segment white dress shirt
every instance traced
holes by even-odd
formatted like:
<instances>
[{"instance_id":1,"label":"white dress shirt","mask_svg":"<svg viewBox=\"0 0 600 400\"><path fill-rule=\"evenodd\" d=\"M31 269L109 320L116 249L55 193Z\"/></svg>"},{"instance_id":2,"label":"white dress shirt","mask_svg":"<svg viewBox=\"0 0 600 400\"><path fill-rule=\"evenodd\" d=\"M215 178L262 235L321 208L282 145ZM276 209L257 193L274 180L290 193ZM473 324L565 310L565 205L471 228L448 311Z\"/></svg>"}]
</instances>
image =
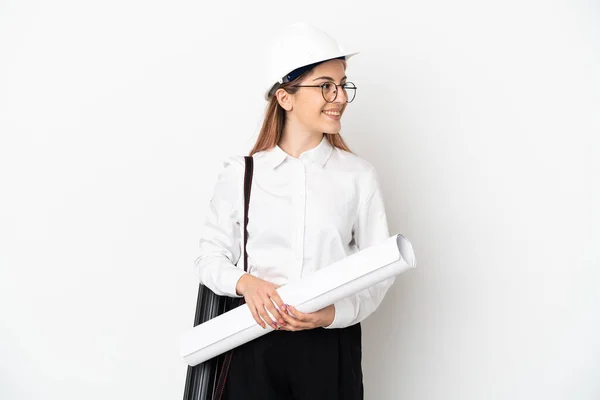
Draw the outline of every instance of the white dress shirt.
<instances>
[{"instance_id":1,"label":"white dress shirt","mask_svg":"<svg viewBox=\"0 0 600 400\"><path fill-rule=\"evenodd\" d=\"M302 153L298 158L291 157L278 146L254 154L254 169L248 215L248 273L280 286L310 274L360 250L381 242L389 237L385 208L375 169L369 162L356 155L332 146L324 135L319 145ZM243 274L244 155L237 155L226 159L218 177L201 235L199 256L194 263L199 280L217 294L236 297L236 283ZM361 322L378 307L395 278L391 278L353 296L345 298L335 303L335 319L328 328L342 328Z\"/></svg>"}]
</instances>

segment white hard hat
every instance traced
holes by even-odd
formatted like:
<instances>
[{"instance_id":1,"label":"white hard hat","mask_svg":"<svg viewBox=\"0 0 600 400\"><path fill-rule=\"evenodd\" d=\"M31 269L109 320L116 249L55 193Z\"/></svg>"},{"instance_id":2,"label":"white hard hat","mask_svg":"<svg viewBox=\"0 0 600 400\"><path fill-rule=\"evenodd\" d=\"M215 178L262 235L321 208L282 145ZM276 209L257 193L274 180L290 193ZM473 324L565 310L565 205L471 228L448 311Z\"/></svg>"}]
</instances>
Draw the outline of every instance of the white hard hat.
<instances>
[{"instance_id":1,"label":"white hard hat","mask_svg":"<svg viewBox=\"0 0 600 400\"><path fill-rule=\"evenodd\" d=\"M287 81L287 74L299 68L323 61L341 57L345 57L346 60L359 52L347 52L330 36L321 30L304 22L298 22L286 27L272 42L267 55L267 71L264 98L268 101L271 93L282 83Z\"/></svg>"}]
</instances>

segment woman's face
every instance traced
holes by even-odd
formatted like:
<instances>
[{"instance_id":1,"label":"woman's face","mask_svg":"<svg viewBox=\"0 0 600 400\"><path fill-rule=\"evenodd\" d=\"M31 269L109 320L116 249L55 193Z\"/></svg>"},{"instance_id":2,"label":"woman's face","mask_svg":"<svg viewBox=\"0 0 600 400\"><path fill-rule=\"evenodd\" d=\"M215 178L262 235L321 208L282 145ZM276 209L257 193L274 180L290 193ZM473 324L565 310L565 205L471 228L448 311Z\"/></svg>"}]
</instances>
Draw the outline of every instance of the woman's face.
<instances>
[{"instance_id":1,"label":"woman's face","mask_svg":"<svg viewBox=\"0 0 600 400\"><path fill-rule=\"evenodd\" d=\"M340 132L341 126L341 118L346 106L347 98L345 93L340 87L337 91L337 95L334 101L329 103L324 99L321 87L301 87L292 97L293 109L287 113L289 122L300 125L301 129L307 130L316 134L325 133L331 134ZM312 70L311 74L298 83L300 85L320 85L327 82L333 82L339 85L346 82L345 71L345 60L334 59L320 64Z\"/></svg>"}]
</instances>

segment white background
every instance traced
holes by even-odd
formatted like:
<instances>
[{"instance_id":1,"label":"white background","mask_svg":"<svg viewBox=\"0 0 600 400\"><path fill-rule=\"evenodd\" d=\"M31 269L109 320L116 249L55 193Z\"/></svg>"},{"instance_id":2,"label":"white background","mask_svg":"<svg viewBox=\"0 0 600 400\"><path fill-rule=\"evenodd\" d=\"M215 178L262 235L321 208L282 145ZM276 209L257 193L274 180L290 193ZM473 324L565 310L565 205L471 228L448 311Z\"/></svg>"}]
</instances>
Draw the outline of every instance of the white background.
<instances>
[{"instance_id":1,"label":"white background","mask_svg":"<svg viewBox=\"0 0 600 400\"><path fill-rule=\"evenodd\" d=\"M302 19L321 27L349 48L362 51L349 62L347 74L358 86L358 96L343 119L342 134L355 152L373 163L380 174L392 233L404 233L414 245L419 267L400 276L377 312L364 322L365 399L440 400L600 399L600 30L600 7L593 1L378 1L230 2L112 0L100 2L3 0L0 4L0 391L1 399L182 399L186 366L178 354L179 335L192 326L197 290L193 266L202 222L223 158L247 152L255 141L264 111L263 50L271 35L287 24Z\"/></svg>"}]
</instances>

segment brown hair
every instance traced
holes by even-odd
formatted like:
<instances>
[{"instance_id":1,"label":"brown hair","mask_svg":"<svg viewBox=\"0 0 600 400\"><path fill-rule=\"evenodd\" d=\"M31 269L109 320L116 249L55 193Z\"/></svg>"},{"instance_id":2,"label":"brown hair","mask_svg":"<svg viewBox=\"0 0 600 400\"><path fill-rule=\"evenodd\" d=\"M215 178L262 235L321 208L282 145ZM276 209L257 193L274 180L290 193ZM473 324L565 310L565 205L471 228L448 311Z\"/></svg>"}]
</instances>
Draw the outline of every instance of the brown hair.
<instances>
[{"instance_id":1,"label":"brown hair","mask_svg":"<svg viewBox=\"0 0 600 400\"><path fill-rule=\"evenodd\" d=\"M279 104L276 96L272 95L268 103L265 112L265 117L257 139L252 149L249 154L250 157L255 153L260 151L269 149L278 144L281 138L283 131L286 116L286 112ZM352 153L349 147L339 133L333 134L324 133L330 144L333 146ZM278 88L285 89L289 94L294 94L300 89L293 86L310 74L314 67L300 75L292 81L281 84Z\"/></svg>"}]
</instances>

